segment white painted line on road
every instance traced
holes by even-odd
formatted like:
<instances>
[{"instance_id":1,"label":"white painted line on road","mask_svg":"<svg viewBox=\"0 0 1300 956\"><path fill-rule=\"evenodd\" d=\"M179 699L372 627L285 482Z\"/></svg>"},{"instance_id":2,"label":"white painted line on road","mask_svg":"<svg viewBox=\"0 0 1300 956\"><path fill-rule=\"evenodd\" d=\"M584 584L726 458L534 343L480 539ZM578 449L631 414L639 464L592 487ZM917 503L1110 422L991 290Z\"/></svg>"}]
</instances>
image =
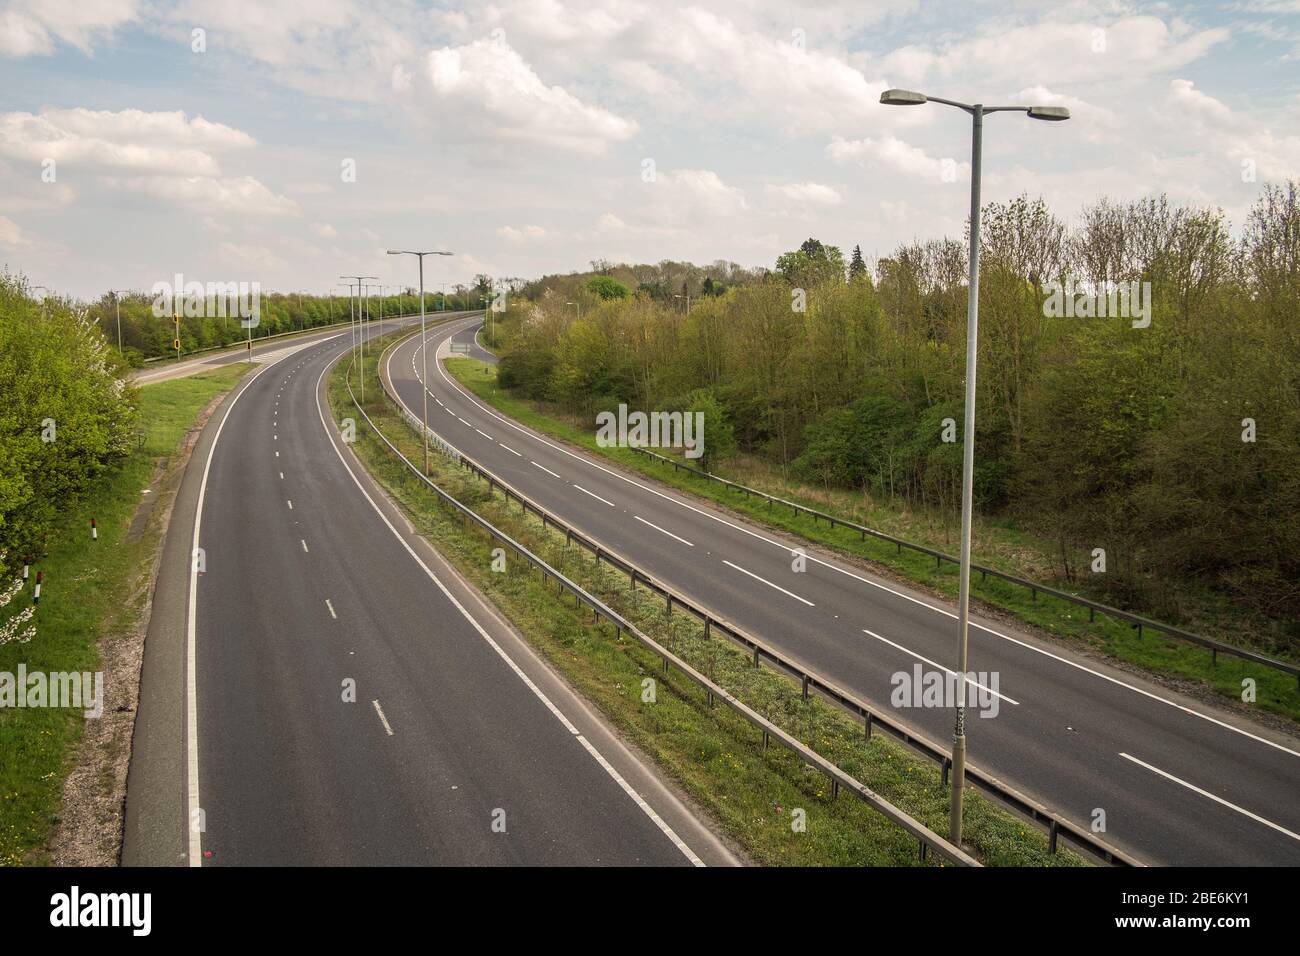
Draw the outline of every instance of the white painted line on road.
<instances>
[{"instance_id":1,"label":"white painted line on road","mask_svg":"<svg viewBox=\"0 0 1300 956\"><path fill-rule=\"evenodd\" d=\"M279 477L282 481L284 478L284 476L282 471L280 472L279 473Z\"/></svg>"},{"instance_id":2,"label":"white painted line on road","mask_svg":"<svg viewBox=\"0 0 1300 956\"><path fill-rule=\"evenodd\" d=\"M633 515L634 519L688 546L694 547L693 543L659 526L654 524L639 516Z\"/></svg>"},{"instance_id":3,"label":"white painted line on road","mask_svg":"<svg viewBox=\"0 0 1300 956\"><path fill-rule=\"evenodd\" d=\"M614 503L576 484L574 484L573 487L583 493L602 502L611 507L616 507Z\"/></svg>"},{"instance_id":4,"label":"white painted line on road","mask_svg":"<svg viewBox=\"0 0 1300 956\"><path fill-rule=\"evenodd\" d=\"M389 736L394 736L393 732L383 712L377 699L371 701L382 723L385 730Z\"/></svg>"},{"instance_id":5,"label":"white painted line on road","mask_svg":"<svg viewBox=\"0 0 1300 956\"><path fill-rule=\"evenodd\" d=\"M277 458L280 457L280 454L277 450L275 453L275 457Z\"/></svg>"},{"instance_id":6,"label":"white painted line on road","mask_svg":"<svg viewBox=\"0 0 1300 956\"><path fill-rule=\"evenodd\" d=\"M518 457L523 457L519 452L501 442L498 442L499 445L507 451L513 454Z\"/></svg>"},{"instance_id":7,"label":"white painted line on road","mask_svg":"<svg viewBox=\"0 0 1300 956\"><path fill-rule=\"evenodd\" d=\"M309 550L307 544L304 539L300 539L304 553L309 553Z\"/></svg>"},{"instance_id":8,"label":"white painted line on road","mask_svg":"<svg viewBox=\"0 0 1300 956\"><path fill-rule=\"evenodd\" d=\"M778 548L788 554L791 549L789 545L752 530L733 523L720 515L713 514L603 466L546 439L491 409L448 376L441 363L437 363L439 372L447 385L481 410L531 440L536 441L577 461L636 487L659 498ZM1143 696L1292 756L1300 759L1300 752L1157 694L973 621L971 627ZM806 560L956 620L957 613L914 597L809 554Z\"/></svg>"},{"instance_id":9,"label":"white painted line on road","mask_svg":"<svg viewBox=\"0 0 1300 956\"><path fill-rule=\"evenodd\" d=\"M925 657L870 630L863 628L864 633L950 675L956 675L956 672ZM967 675L966 682L989 693L998 698L1014 705L1019 705L1020 702L999 693L973 680Z\"/></svg>"},{"instance_id":10,"label":"white painted line on road","mask_svg":"<svg viewBox=\"0 0 1300 956\"><path fill-rule=\"evenodd\" d=\"M198 563L191 561L187 605L186 644L186 715L187 864L192 867L202 866L201 831L193 822L200 819L201 809L199 782L197 714L197 663L196 642ZM264 365L248 378L227 407L211 443L204 466L197 498L191 548L191 554L196 554L199 547L202 518L208 480L213 457L223 430L232 410L256 377L273 365Z\"/></svg>"},{"instance_id":11,"label":"white painted line on road","mask_svg":"<svg viewBox=\"0 0 1300 956\"><path fill-rule=\"evenodd\" d=\"M803 603L808 606L815 606L814 603L796 594L757 575L752 572L729 561L724 559L723 563L779 591Z\"/></svg>"},{"instance_id":12,"label":"white painted line on road","mask_svg":"<svg viewBox=\"0 0 1300 956\"><path fill-rule=\"evenodd\" d=\"M535 461L530 461L530 463L547 473L558 479L563 480L560 475L541 465Z\"/></svg>"},{"instance_id":13,"label":"white painted line on road","mask_svg":"<svg viewBox=\"0 0 1300 956\"><path fill-rule=\"evenodd\" d=\"M320 421L337 456L353 481L376 513L407 552L465 619L571 735L578 739L587 751L597 758L599 763L635 802L656 826L693 865L703 867L704 863L657 813L630 786L583 736L578 729L461 603L420 557L392 523L360 481L335 441L320 401L321 383L330 366L326 364L317 380L315 390Z\"/></svg>"},{"instance_id":14,"label":"white painted line on road","mask_svg":"<svg viewBox=\"0 0 1300 956\"><path fill-rule=\"evenodd\" d=\"M577 740L596 760L635 803L643 811L689 860L693 866L702 868L706 865L641 796L583 735L578 735Z\"/></svg>"},{"instance_id":15,"label":"white painted line on road","mask_svg":"<svg viewBox=\"0 0 1300 956\"><path fill-rule=\"evenodd\" d=\"M333 619L337 619L337 615L332 605L331 601L327 598L325 602L330 613Z\"/></svg>"},{"instance_id":16,"label":"white painted line on road","mask_svg":"<svg viewBox=\"0 0 1300 956\"><path fill-rule=\"evenodd\" d=\"M291 511L293 508L293 504L291 500L290 499L286 499L288 507Z\"/></svg>"},{"instance_id":17,"label":"white painted line on road","mask_svg":"<svg viewBox=\"0 0 1300 956\"><path fill-rule=\"evenodd\" d=\"M449 408L444 408L444 410L448 413L446 414L453 415L454 417L454 412Z\"/></svg>"},{"instance_id":18,"label":"white painted line on road","mask_svg":"<svg viewBox=\"0 0 1300 956\"><path fill-rule=\"evenodd\" d=\"M476 428L475 430L481 435L489 440L494 440L491 435L481 430Z\"/></svg>"},{"instance_id":19,"label":"white painted line on road","mask_svg":"<svg viewBox=\"0 0 1300 956\"><path fill-rule=\"evenodd\" d=\"M1233 810L1257 822L1265 825L1295 840L1300 841L1300 835L1228 801L1124 752L1118 754L1126 759L1209 799Z\"/></svg>"},{"instance_id":20,"label":"white painted line on road","mask_svg":"<svg viewBox=\"0 0 1300 956\"><path fill-rule=\"evenodd\" d=\"M465 424L469 427L473 427L472 424L463 418L457 416L459 421Z\"/></svg>"}]
</instances>

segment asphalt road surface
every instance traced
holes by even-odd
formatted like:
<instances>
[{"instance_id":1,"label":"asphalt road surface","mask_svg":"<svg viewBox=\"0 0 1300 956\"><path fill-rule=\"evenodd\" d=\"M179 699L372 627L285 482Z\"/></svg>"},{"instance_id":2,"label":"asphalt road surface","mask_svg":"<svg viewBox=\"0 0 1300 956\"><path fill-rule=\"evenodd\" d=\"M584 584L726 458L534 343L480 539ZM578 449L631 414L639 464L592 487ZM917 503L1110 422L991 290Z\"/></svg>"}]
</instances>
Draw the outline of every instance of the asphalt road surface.
<instances>
[{"instance_id":1,"label":"asphalt road surface","mask_svg":"<svg viewBox=\"0 0 1300 956\"><path fill-rule=\"evenodd\" d=\"M214 415L189 467L169 536L192 533L202 551L202 571L160 578L159 592L171 591L170 615L189 599L183 668L177 646L164 635L146 653L141 720L150 735L130 773L125 862L218 865L492 865L695 865L737 862L701 820L566 687L408 525L361 469L330 420L324 392L328 367L349 348L346 330L256 370ZM168 750L167 714L185 712L183 743Z\"/></svg>"},{"instance_id":2,"label":"asphalt road surface","mask_svg":"<svg viewBox=\"0 0 1300 956\"><path fill-rule=\"evenodd\" d=\"M1295 740L1029 634L976 615L970 635L970 670L990 675L984 688L997 691L995 717L968 712L968 760L1084 827L1104 818L1106 840L1146 862L1157 864L1300 865L1300 745ZM447 440L553 513L666 583L829 679L939 742L951 741L953 713L949 707L891 708L894 675L951 666L955 656L955 611L940 600L817 550L809 550L805 572L794 571L796 539L735 519L708 505L533 433L484 406L457 385L431 353L429 360L430 424ZM385 367L405 405L418 413L421 403L419 336L394 349ZM448 351L447 339L471 342L479 318L452 323L430 334L430 347Z\"/></svg>"}]
</instances>

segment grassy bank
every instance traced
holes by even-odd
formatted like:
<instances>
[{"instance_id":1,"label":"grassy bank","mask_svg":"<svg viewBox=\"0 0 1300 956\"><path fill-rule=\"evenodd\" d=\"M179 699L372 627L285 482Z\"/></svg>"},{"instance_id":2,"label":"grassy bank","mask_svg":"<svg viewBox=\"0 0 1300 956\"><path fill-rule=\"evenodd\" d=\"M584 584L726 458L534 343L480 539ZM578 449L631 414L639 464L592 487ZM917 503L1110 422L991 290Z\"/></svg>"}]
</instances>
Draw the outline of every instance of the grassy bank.
<instances>
[{"instance_id":1,"label":"grassy bank","mask_svg":"<svg viewBox=\"0 0 1300 956\"><path fill-rule=\"evenodd\" d=\"M906 551L898 553L893 545L872 539L863 541L849 529L833 528L682 472L627 449L598 447L593 430L547 412L535 403L510 397L495 386L495 368L472 358L450 358L445 364L461 384L500 412L541 433L574 444L592 455L612 461L627 469L717 503L751 519L873 563L955 601L958 579L956 566L947 563L937 568L932 558ZM994 579L983 581L974 575L971 594L988 605L1098 654L1156 673L1199 683L1225 698L1240 702L1244 677L1256 680L1258 707L1300 722L1300 689L1293 677L1224 655L1213 665L1208 650L1145 630L1141 636L1127 624L1099 616L1090 622L1088 610L1040 595L1035 600L1029 591ZM934 548L950 547L945 530L935 524L882 509L850 505L847 495L835 496L781 482L780 475L749 460L737 474L730 471L724 477ZM1042 553L1030 536L1013 528L994 525L981 528L978 560L998 569L1034 578L1032 560L1028 575L1022 557ZM1250 647L1222 624L1205 629L1208 636ZM1256 648L1273 654L1274 648Z\"/></svg>"},{"instance_id":2,"label":"grassy bank","mask_svg":"<svg viewBox=\"0 0 1300 956\"><path fill-rule=\"evenodd\" d=\"M30 672L93 672L103 669L97 645L101 635L136 627L148 595L140 578L152 570L161 535L155 522L141 523L129 534L145 489L175 456L197 415L217 396L232 387L251 366L241 363L203 374L142 387L140 395L141 442L122 467L67 513L51 539L48 555L32 570L44 572L41 600L34 621L38 633L29 643L0 645L0 671L15 674L20 663ZM62 790L85 726L81 710L47 708L0 710L0 864L13 865L45 862L45 845L58 821ZM30 602L30 585L9 607L16 608ZM90 518L97 519L98 541L90 540ZM139 595L137 600L124 601L124 595Z\"/></svg>"},{"instance_id":3,"label":"grassy bank","mask_svg":"<svg viewBox=\"0 0 1300 956\"><path fill-rule=\"evenodd\" d=\"M631 641L617 638L609 627L599 628L514 559L502 574L491 571L493 540L463 524L359 421L355 449L372 473L405 509L414 525L508 616L540 653L621 731L701 804L757 863L773 865L916 865L918 849L913 839L847 794L832 802L826 779L780 748L763 749L761 735L721 706L710 709L699 690L679 676L663 675L657 660ZM796 686L770 670L754 668L747 657L728 643L704 638L702 626L680 613L671 617L643 591L630 592L625 578L594 562L533 516L522 516L448 459L434 455L432 480L563 572L712 679L930 827L946 833L948 795L936 768L880 734L866 741L861 724L818 700L803 701ZM1082 861L1070 854L1048 855L1045 835L972 793L966 817L967 843L989 865L1077 865ZM373 356L367 358L367 412L408 457L418 461L421 443L381 395ZM330 396L336 418L356 418L340 367L331 378ZM791 826L796 809L806 814L806 830L797 833ZM654 703L642 700L648 685L655 689Z\"/></svg>"}]
</instances>

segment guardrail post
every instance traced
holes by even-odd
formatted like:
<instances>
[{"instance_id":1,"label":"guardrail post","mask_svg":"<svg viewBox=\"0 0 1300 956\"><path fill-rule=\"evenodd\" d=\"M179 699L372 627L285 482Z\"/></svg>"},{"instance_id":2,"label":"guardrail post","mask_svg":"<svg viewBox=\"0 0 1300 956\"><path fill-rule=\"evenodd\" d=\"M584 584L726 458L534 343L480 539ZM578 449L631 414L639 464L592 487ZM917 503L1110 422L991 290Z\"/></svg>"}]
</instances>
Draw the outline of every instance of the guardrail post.
<instances>
[{"instance_id":1,"label":"guardrail post","mask_svg":"<svg viewBox=\"0 0 1300 956\"><path fill-rule=\"evenodd\" d=\"M711 634L711 619L706 615L704 622L704 636L706 640L710 638Z\"/></svg>"},{"instance_id":2,"label":"guardrail post","mask_svg":"<svg viewBox=\"0 0 1300 956\"><path fill-rule=\"evenodd\" d=\"M1217 648L1211 648L1212 660L1212 666L1217 666Z\"/></svg>"},{"instance_id":3,"label":"guardrail post","mask_svg":"<svg viewBox=\"0 0 1300 956\"><path fill-rule=\"evenodd\" d=\"M944 757L941 766L941 778L942 786L947 787L949 779L949 772L951 764L951 759L947 757Z\"/></svg>"},{"instance_id":4,"label":"guardrail post","mask_svg":"<svg viewBox=\"0 0 1300 956\"><path fill-rule=\"evenodd\" d=\"M838 780L832 777L831 780L831 800L834 801L837 799L839 788Z\"/></svg>"},{"instance_id":5,"label":"guardrail post","mask_svg":"<svg viewBox=\"0 0 1300 956\"><path fill-rule=\"evenodd\" d=\"M763 749L767 750L769 746L770 739L768 731L764 730L763 733Z\"/></svg>"},{"instance_id":6,"label":"guardrail post","mask_svg":"<svg viewBox=\"0 0 1300 956\"><path fill-rule=\"evenodd\" d=\"M754 647L753 658L753 663L756 668L760 666L760 649L757 645Z\"/></svg>"},{"instance_id":7,"label":"guardrail post","mask_svg":"<svg viewBox=\"0 0 1300 956\"><path fill-rule=\"evenodd\" d=\"M874 717L869 711L865 717L864 725L865 731L865 739L870 740L872 737Z\"/></svg>"},{"instance_id":8,"label":"guardrail post","mask_svg":"<svg viewBox=\"0 0 1300 956\"><path fill-rule=\"evenodd\" d=\"M926 861L927 855L927 846L924 839L919 839L919 861L923 863Z\"/></svg>"},{"instance_id":9,"label":"guardrail post","mask_svg":"<svg viewBox=\"0 0 1300 956\"><path fill-rule=\"evenodd\" d=\"M670 618L672 613L673 607L673 598L670 592L669 594L666 595L666 602L667 614Z\"/></svg>"},{"instance_id":10,"label":"guardrail post","mask_svg":"<svg viewBox=\"0 0 1300 956\"><path fill-rule=\"evenodd\" d=\"M1057 851L1058 825L1058 820L1054 819L1050 823L1048 832L1049 840L1049 845L1048 850L1049 854L1055 854Z\"/></svg>"},{"instance_id":11,"label":"guardrail post","mask_svg":"<svg viewBox=\"0 0 1300 956\"><path fill-rule=\"evenodd\" d=\"M806 701L809 695L809 678L807 674L802 675L802 698Z\"/></svg>"}]
</instances>

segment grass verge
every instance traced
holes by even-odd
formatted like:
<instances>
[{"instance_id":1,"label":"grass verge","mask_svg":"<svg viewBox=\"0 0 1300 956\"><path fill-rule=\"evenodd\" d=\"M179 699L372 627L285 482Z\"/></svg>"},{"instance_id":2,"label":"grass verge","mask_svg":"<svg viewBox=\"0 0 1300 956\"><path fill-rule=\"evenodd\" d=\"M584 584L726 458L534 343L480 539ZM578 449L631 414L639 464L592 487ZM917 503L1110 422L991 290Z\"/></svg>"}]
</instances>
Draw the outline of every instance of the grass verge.
<instances>
[{"instance_id":1,"label":"grass verge","mask_svg":"<svg viewBox=\"0 0 1300 956\"><path fill-rule=\"evenodd\" d=\"M143 492L175 456L197 415L217 396L230 389L251 366L241 363L200 375L143 386L140 392L140 443L130 457L87 498L70 509L51 538L48 554L31 572L44 572L41 599L34 621L38 633L29 643L0 645L0 671L15 675L20 662L28 672L94 672L104 669L98 646L101 636L138 627L151 590L142 578L151 573L162 530L159 522L149 521L129 535ZM73 768L85 721L82 710L47 707L1 710L0 719L0 865L42 864L48 862L48 842L59 821L64 782ZM98 540L90 540L90 518L97 520ZM30 585L11 605L30 600Z\"/></svg>"},{"instance_id":2,"label":"grass verge","mask_svg":"<svg viewBox=\"0 0 1300 956\"><path fill-rule=\"evenodd\" d=\"M826 778L781 748L763 749L761 735L723 707L710 708L699 690L683 679L662 675L656 659L630 640L615 637L512 559L503 574L491 571L495 542L476 528L463 524L358 420L356 451L371 473L402 506L415 526L514 623L545 659L604 714L607 719L685 789L757 863L772 865L916 865L918 848L911 838L850 795L831 801ZM879 734L866 741L860 723L817 699L804 701L795 685L769 670L757 668L733 645L704 637L701 625L680 613L671 617L643 591L629 592L626 579L594 561L532 515L523 516L450 460L434 455L431 477L439 486L614 608L713 680L931 828L946 833L948 794L937 768ZM966 843L988 865L1079 865L1084 861L1069 852L1049 855L1044 834L972 792L966 805ZM368 414L405 455L418 461L421 441L385 400L374 370L378 349L366 361ZM328 392L336 419L356 418L341 366L332 374ZM805 828L795 830L796 811L803 811ZM654 702L643 699L653 688Z\"/></svg>"},{"instance_id":3,"label":"grass verge","mask_svg":"<svg viewBox=\"0 0 1300 956\"><path fill-rule=\"evenodd\" d=\"M1256 707L1300 722L1300 686L1289 674L1224 655L1214 664L1207 649L1145 630L1140 637L1133 627L1098 614L1092 622L1086 609L1041 595L1035 599L1027 590L1001 581L973 576L971 595L991 607L1091 651L1150 672L1196 683L1224 698L1240 704L1244 678L1255 680ZM954 601L958 590L958 568L947 563L938 568L930 557L905 551L898 553L893 545L873 539L860 540L855 531L833 528L671 468L628 449L598 447L593 432L539 410L538 404L513 397L496 388L495 367L474 359L456 357L445 361L449 372L466 388L491 407L540 433L557 438L656 481L719 504L750 519L838 551L865 559ZM796 487L754 481L752 474L727 477L810 507L828 511L826 498L813 498ZM848 511L835 511L849 519L910 539L908 529L881 523ZM1025 569L997 553L990 558L981 553L981 562L1023 576ZM1018 554L1026 550L1026 535L1003 528L1006 549ZM1210 635L1235 644L1234 635L1218 632ZM934 547L945 547L944 541L919 540Z\"/></svg>"}]
</instances>

